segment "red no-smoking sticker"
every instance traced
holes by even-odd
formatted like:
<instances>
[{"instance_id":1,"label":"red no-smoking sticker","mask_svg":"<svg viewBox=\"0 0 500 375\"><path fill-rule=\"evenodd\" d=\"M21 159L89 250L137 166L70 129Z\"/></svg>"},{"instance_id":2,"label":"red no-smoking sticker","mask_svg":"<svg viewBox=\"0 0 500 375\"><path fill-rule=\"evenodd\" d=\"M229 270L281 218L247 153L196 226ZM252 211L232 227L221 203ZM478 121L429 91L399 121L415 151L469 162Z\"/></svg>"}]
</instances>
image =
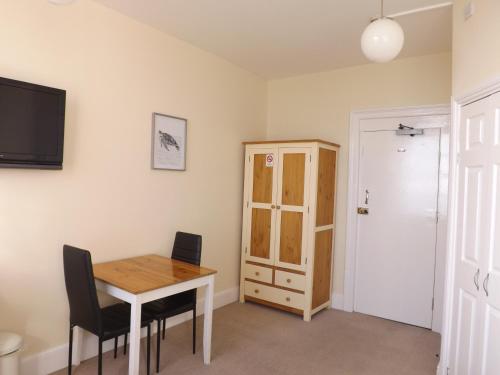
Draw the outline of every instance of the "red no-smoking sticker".
<instances>
[{"instance_id":1,"label":"red no-smoking sticker","mask_svg":"<svg viewBox=\"0 0 500 375\"><path fill-rule=\"evenodd\" d=\"M266 154L266 167L273 167L274 161L274 155L272 154Z\"/></svg>"}]
</instances>

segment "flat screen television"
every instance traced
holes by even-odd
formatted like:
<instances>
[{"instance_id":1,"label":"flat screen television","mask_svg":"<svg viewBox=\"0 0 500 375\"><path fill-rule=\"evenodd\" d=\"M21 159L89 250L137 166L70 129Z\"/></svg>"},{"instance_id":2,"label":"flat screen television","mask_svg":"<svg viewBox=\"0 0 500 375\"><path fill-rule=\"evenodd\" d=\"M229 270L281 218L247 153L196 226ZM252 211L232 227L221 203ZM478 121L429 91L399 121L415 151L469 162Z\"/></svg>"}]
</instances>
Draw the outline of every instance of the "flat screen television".
<instances>
[{"instance_id":1,"label":"flat screen television","mask_svg":"<svg viewBox=\"0 0 500 375\"><path fill-rule=\"evenodd\" d=\"M0 167L36 168L45 169L62 169L63 156L65 111L66 91L0 77Z\"/></svg>"}]
</instances>

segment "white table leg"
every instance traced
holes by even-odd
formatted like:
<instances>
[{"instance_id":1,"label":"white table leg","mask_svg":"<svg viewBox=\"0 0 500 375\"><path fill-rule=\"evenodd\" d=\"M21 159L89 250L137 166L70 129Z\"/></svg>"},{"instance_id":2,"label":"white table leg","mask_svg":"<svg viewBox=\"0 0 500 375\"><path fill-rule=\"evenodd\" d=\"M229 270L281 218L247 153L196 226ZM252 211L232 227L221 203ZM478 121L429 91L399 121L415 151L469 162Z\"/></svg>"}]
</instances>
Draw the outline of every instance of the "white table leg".
<instances>
[{"instance_id":1,"label":"white table leg","mask_svg":"<svg viewBox=\"0 0 500 375\"><path fill-rule=\"evenodd\" d=\"M139 300L136 298L131 304L130 337L129 360L129 375L139 375L140 348L141 328L141 308L142 306Z\"/></svg>"},{"instance_id":2,"label":"white table leg","mask_svg":"<svg viewBox=\"0 0 500 375\"><path fill-rule=\"evenodd\" d=\"M204 362L206 365L210 364L211 358L211 346L212 324L213 301L214 295L214 277L213 275L208 278L208 282L205 293L204 310L204 331L203 342L204 358Z\"/></svg>"},{"instance_id":3,"label":"white table leg","mask_svg":"<svg viewBox=\"0 0 500 375\"><path fill-rule=\"evenodd\" d=\"M77 326L73 328L73 351L72 362L74 366L76 366L80 365L82 358L83 336L83 330Z\"/></svg>"}]
</instances>

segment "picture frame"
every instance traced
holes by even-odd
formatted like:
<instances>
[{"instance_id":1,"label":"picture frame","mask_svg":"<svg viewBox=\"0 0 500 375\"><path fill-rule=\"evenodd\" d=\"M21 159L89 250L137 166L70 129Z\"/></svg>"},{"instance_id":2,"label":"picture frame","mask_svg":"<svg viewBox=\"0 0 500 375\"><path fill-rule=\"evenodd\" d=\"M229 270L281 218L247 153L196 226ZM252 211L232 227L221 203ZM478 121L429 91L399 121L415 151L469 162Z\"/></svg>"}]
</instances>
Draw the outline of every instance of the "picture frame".
<instances>
[{"instance_id":1,"label":"picture frame","mask_svg":"<svg viewBox=\"0 0 500 375\"><path fill-rule=\"evenodd\" d=\"M152 151L152 158L151 165L152 169L186 171L186 156L187 134L187 119L163 114L154 112L152 118L152 143L151 147Z\"/></svg>"}]
</instances>

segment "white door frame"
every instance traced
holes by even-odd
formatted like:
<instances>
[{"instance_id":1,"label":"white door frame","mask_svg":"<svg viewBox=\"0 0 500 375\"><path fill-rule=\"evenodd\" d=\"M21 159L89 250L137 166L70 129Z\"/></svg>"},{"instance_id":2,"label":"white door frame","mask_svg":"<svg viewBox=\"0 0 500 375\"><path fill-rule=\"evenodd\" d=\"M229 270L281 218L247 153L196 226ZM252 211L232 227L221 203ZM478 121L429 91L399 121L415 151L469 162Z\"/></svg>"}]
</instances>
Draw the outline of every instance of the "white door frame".
<instances>
[{"instance_id":1,"label":"white door frame","mask_svg":"<svg viewBox=\"0 0 500 375\"><path fill-rule=\"evenodd\" d=\"M445 288L444 293L443 320L440 361L437 371L437 375L446 375L448 371L450 354L449 352L452 333L453 305L453 295L455 275L455 268L457 213L458 178L457 173L457 148L459 135L457 131L459 127L461 108L463 106L487 97L500 91L500 76L486 82L475 89L458 98L451 98L452 113L452 117L450 133L450 155L449 188L448 211L450 220L447 235L446 272Z\"/></svg>"},{"instance_id":2,"label":"white door frame","mask_svg":"<svg viewBox=\"0 0 500 375\"><path fill-rule=\"evenodd\" d=\"M450 115L450 105L433 105L431 106L419 106L352 111L350 118L349 151L348 184L348 203L344 285L344 304L343 309L351 313L354 307L356 251L357 245L357 229L358 181L360 142L360 120L402 117L434 116L443 115ZM441 211L441 207L446 208L447 194L447 188L443 191L442 177L447 171L447 162L443 164L446 154L442 153L440 159L440 188L438 201L439 213L439 221L444 225L438 225L438 232L436 264L436 286L434 291L435 297L435 307L434 314L439 319L433 319L433 330L440 331L441 317L445 273L446 229L446 210ZM441 136L441 150L448 150L448 137ZM449 126L442 128L442 134L447 133Z\"/></svg>"}]
</instances>

